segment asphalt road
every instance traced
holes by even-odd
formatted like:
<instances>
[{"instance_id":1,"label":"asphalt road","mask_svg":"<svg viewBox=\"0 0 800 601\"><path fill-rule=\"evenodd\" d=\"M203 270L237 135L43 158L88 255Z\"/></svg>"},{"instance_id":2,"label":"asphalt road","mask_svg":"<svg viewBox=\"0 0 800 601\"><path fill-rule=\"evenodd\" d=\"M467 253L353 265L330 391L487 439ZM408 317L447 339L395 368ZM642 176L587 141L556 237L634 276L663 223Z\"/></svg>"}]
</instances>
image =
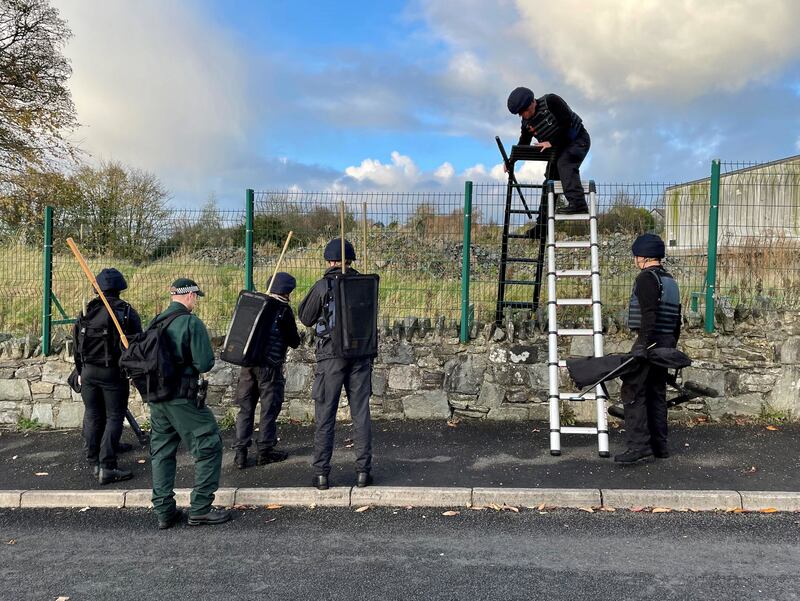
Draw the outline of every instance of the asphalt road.
<instances>
[{"instance_id":1,"label":"asphalt road","mask_svg":"<svg viewBox=\"0 0 800 601\"><path fill-rule=\"evenodd\" d=\"M185 524L167 531L157 531L153 515L145 510L0 510L0 599L42 601L63 596L71 600L260 599L353 599L357 600L418 599L540 599L577 601L583 599L732 600L800 600L800 514L796 514L588 513L567 510L507 512L465 510L447 518L440 510L402 509L370 509L360 514L349 509L284 509L236 510L234 522L219 527L190 527Z\"/></svg>"},{"instance_id":2,"label":"asphalt road","mask_svg":"<svg viewBox=\"0 0 800 601\"><path fill-rule=\"evenodd\" d=\"M770 431L764 426L727 426L716 424L671 427L672 457L666 460L651 460L632 466L621 466L598 456L593 436L572 436L563 438L563 456L553 458L549 453L547 424L463 422L454 428L443 422L419 421L375 421L374 426L374 474L376 486L423 486L688 489L778 490L800 491L800 457L797 452L800 425L786 425ZM0 489L82 489L99 487L82 458L82 441L78 431L0 434ZM232 432L224 432L226 448L221 481L222 487L303 486L310 484L313 426L281 424L279 447L291 453L284 463L239 470L233 465ZM331 478L335 486L352 486L355 480L349 425L338 424ZM150 488L148 451L140 447L119 457L122 466L134 470L135 479L108 487L113 488ZM178 457L177 487L193 486L193 461L184 448ZM622 436L616 429L612 434L612 450L620 450ZM136 442L130 432L125 431L124 440Z\"/></svg>"}]
</instances>

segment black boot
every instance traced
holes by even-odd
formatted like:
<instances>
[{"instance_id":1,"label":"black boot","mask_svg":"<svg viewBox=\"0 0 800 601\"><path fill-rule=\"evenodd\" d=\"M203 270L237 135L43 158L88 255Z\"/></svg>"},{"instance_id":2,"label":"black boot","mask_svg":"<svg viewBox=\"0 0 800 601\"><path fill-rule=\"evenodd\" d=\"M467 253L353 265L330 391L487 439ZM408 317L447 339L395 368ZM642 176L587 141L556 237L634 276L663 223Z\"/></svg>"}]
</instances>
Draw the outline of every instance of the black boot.
<instances>
[{"instance_id":1,"label":"black boot","mask_svg":"<svg viewBox=\"0 0 800 601\"><path fill-rule=\"evenodd\" d=\"M182 519L183 515L183 511L179 509L175 509L171 515L165 518L159 517L158 524L158 529L163 530L168 529L179 523Z\"/></svg>"},{"instance_id":2,"label":"black boot","mask_svg":"<svg viewBox=\"0 0 800 601\"><path fill-rule=\"evenodd\" d=\"M247 457L248 453L246 448L241 448L236 450L234 462L238 469L245 469L247 466Z\"/></svg>"},{"instance_id":3,"label":"black boot","mask_svg":"<svg viewBox=\"0 0 800 601\"><path fill-rule=\"evenodd\" d=\"M588 206L585 201L584 202L575 204L571 203L565 207L557 209L557 214L577 214L588 213Z\"/></svg>"},{"instance_id":4,"label":"black boot","mask_svg":"<svg viewBox=\"0 0 800 601\"><path fill-rule=\"evenodd\" d=\"M259 466L283 461L288 458L288 453L281 451L277 451L273 449L269 449L264 451L259 451L257 459L257 464Z\"/></svg>"},{"instance_id":5,"label":"black boot","mask_svg":"<svg viewBox=\"0 0 800 601\"><path fill-rule=\"evenodd\" d=\"M312 482L312 486L316 487L319 490L327 490L329 487L329 481L327 475L314 475Z\"/></svg>"},{"instance_id":6,"label":"black boot","mask_svg":"<svg viewBox=\"0 0 800 601\"><path fill-rule=\"evenodd\" d=\"M670 454L668 448L665 446L651 445L654 457L662 459L669 458Z\"/></svg>"},{"instance_id":7,"label":"black boot","mask_svg":"<svg viewBox=\"0 0 800 601\"><path fill-rule=\"evenodd\" d=\"M368 486L373 483L373 479L370 473L366 472L357 472L357 478L356 487L363 488Z\"/></svg>"},{"instance_id":8,"label":"black boot","mask_svg":"<svg viewBox=\"0 0 800 601\"><path fill-rule=\"evenodd\" d=\"M100 484L103 485L121 481L130 480L133 476L132 471L124 469L114 468L109 468L99 467L98 479Z\"/></svg>"},{"instance_id":9,"label":"black boot","mask_svg":"<svg viewBox=\"0 0 800 601\"><path fill-rule=\"evenodd\" d=\"M623 464L632 464L653 455L652 449L647 449L637 450L629 449L622 453L614 456L614 461Z\"/></svg>"},{"instance_id":10,"label":"black boot","mask_svg":"<svg viewBox=\"0 0 800 601\"><path fill-rule=\"evenodd\" d=\"M207 513L200 515L189 515L188 524L193 526L202 525L216 525L224 523L231 519L231 513L229 510L217 509L210 509Z\"/></svg>"}]
</instances>

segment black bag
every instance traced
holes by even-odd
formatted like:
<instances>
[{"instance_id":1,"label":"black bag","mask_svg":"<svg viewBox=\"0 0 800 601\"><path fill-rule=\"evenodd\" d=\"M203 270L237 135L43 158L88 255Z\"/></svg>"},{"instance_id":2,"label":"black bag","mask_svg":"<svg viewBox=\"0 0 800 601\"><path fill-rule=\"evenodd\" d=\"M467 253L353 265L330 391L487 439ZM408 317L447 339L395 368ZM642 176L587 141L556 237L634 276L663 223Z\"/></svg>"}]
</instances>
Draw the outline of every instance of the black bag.
<instances>
[{"instance_id":1,"label":"black bag","mask_svg":"<svg viewBox=\"0 0 800 601\"><path fill-rule=\"evenodd\" d=\"M79 383L79 375L76 368L73 368L67 379L68 384L73 391L77 393L81 393L81 383Z\"/></svg>"},{"instance_id":2,"label":"black bag","mask_svg":"<svg viewBox=\"0 0 800 601\"><path fill-rule=\"evenodd\" d=\"M182 310L153 321L146 330L130 339L128 348L123 351L119 364L131 380L145 403L159 402L173 398L181 381L183 365L175 360L164 338L167 327L178 317L191 314L188 310Z\"/></svg>"},{"instance_id":3,"label":"black bag","mask_svg":"<svg viewBox=\"0 0 800 601\"><path fill-rule=\"evenodd\" d=\"M263 293L253 292L242 290L239 295L223 346L221 354L221 359L235 365L250 367L260 365L263 361L271 337L279 332L273 326L285 305L279 301Z\"/></svg>"},{"instance_id":4,"label":"black bag","mask_svg":"<svg viewBox=\"0 0 800 601\"><path fill-rule=\"evenodd\" d=\"M98 298L88 304L86 314L78 317L76 329L77 333L76 348L82 363L107 367L114 365L118 362L122 349L119 333L102 301ZM131 308L129 304L119 299L108 299L111 306L124 332L128 320Z\"/></svg>"},{"instance_id":5,"label":"black bag","mask_svg":"<svg viewBox=\"0 0 800 601\"><path fill-rule=\"evenodd\" d=\"M377 274L337 274L326 276L328 280L329 300L326 304L326 316L335 356L348 359L369 358L377 357L378 352L378 304L379 278Z\"/></svg>"}]
</instances>

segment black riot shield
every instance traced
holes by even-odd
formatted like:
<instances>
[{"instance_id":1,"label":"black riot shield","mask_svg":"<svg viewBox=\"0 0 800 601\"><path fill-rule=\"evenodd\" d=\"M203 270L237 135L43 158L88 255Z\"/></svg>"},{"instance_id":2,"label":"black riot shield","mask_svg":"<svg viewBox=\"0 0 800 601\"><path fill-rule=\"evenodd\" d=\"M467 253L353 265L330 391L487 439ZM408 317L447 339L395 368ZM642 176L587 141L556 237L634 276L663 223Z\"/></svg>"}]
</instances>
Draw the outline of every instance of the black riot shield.
<instances>
[{"instance_id":1,"label":"black riot shield","mask_svg":"<svg viewBox=\"0 0 800 601\"><path fill-rule=\"evenodd\" d=\"M258 365L264 354L269 337L272 323L281 304L278 300L272 298L265 294L243 290L239 295L223 346L221 354L221 359L230 363L241 366L253 366Z\"/></svg>"},{"instance_id":2,"label":"black riot shield","mask_svg":"<svg viewBox=\"0 0 800 601\"><path fill-rule=\"evenodd\" d=\"M375 274L350 274L344 275L338 274L333 276L332 289L336 314L331 334L336 356L349 359L375 357L378 353L378 306L379 276Z\"/></svg>"}]
</instances>

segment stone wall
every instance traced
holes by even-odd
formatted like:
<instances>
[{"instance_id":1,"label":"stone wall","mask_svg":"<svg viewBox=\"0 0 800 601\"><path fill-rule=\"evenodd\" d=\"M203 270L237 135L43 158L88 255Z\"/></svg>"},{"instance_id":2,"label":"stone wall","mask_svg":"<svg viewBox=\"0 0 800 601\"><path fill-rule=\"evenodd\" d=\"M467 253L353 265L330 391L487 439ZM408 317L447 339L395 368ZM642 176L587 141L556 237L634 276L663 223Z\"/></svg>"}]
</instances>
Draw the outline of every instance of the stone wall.
<instances>
[{"instance_id":1,"label":"stone wall","mask_svg":"<svg viewBox=\"0 0 800 601\"><path fill-rule=\"evenodd\" d=\"M454 417L495 420L547 420L547 339L533 321L508 322L502 328L474 324L469 345L459 344L456 324L410 318L392 324L384 323L381 334L381 350L374 367L372 409L376 419L447 419ZM680 345L696 362L684 371L684 377L724 392L721 397L700 399L671 410L672 418L685 419L702 414L716 420L726 414L756 416L766 407L772 412L794 417L800 417L800 314L761 311L720 314L721 334L705 335L696 316L689 316ZM36 355L37 340L0 342L0 424L15 424L22 417L53 427L78 427L84 412L80 397L69 390L66 379L72 368L69 341L61 339L55 344L60 354L45 359ZM306 335L302 348L290 351L287 364L286 400L281 419L312 420L314 410L311 398L314 364L312 336ZM239 369L219 360L209 375L209 404L220 417L231 410ZM633 340L611 316L606 319L606 353L628 351ZM592 342L587 338L574 338L561 355L590 355ZM594 403L564 403L579 421L592 419ZM134 393L130 406L136 416L146 420L146 408ZM346 418L348 411L345 397L339 415ZM612 396L618 392L618 385L611 385Z\"/></svg>"}]
</instances>

